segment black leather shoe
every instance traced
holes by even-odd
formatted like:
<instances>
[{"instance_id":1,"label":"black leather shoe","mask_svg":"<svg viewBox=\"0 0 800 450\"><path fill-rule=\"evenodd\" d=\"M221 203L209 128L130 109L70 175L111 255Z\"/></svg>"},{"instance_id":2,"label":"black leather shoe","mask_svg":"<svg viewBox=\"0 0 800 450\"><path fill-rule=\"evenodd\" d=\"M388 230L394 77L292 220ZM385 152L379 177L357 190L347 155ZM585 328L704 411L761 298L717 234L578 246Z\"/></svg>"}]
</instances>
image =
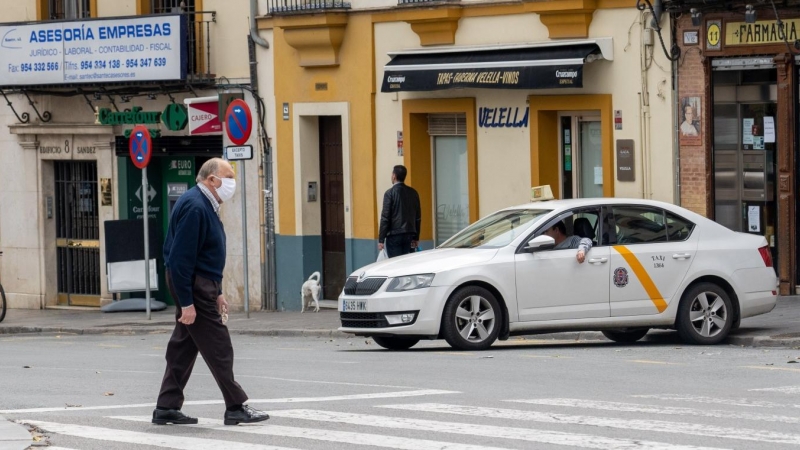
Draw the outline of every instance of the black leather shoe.
<instances>
[{"instance_id":1,"label":"black leather shoe","mask_svg":"<svg viewBox=\"0 0 800 450\"><path fill-rule=\"evenodd\" d=\"M153 416L152 423L159 425L175 424L179 425L198 424L198 419L187 416L179 410L161 410L157 409L153 411Z\"/></svg>"},{"instance_id":2,"label":"black leather shoe","mask_svg":"<svg viewBox=\"0 0 800 450\"><path fill-rule=\"evenodd\" d=\"M269 416L266 412L260 411L246 405L243 405L239 410L233 411L226 411L224 417L224 425L237 425L240 423L254 423L268 420Z\"/></svg>"}]
</instances>

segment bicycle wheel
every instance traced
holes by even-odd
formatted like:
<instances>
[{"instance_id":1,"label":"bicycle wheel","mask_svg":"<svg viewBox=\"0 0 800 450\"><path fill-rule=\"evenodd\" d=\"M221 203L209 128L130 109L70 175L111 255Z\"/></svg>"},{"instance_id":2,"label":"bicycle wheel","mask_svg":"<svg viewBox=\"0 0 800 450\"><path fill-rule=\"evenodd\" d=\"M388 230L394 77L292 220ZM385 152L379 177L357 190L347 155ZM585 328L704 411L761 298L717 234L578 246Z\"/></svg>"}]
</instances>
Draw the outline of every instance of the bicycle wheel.
<instances>
[{"instance_id":1,"label":"bicycle wheel","mask_svg":"<svg viewBox=\"0 0 800 450\"><path fill-rule=\"evenodd\" d=\"M6 312L7 306L5 293L1 284L0 285L0 322L2 322L6 314Z\"/></svg>"}]
</instances>

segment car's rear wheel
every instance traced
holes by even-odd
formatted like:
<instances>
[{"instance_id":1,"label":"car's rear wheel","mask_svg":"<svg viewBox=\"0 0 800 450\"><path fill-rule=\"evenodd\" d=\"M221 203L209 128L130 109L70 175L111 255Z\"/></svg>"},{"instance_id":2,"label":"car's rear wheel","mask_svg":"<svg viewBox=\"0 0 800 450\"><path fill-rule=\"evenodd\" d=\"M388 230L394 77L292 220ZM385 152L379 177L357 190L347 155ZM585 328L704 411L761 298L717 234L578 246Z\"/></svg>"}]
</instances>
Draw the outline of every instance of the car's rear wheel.
<instances>
[{"instance_id":1,"label":"car's rear wheel","mask_svg":"<svg viewBox=\"0 0 800 450\"><path fill-rule=\"evenodd\" d=\"M641 339L646 335L650 328L645 328L643 329L637 329L621 331L616 331L606 330L601 333L607 338L615 342L620 343L633 343Z\"/></svg>"},{"instance_id":2,"label":"car's rear wheel","mask_svg":"<svg viewBox=\"0 0 800 450\"><path fill-rule=\"evenodd\" d=\"M718 285L711 283L700 283L687 290L684 294L678 309L677 330L682 340L688 344L701 345L714 345L725 339L733 326L734 314L732 303L727 293Z\"/></svg>"},{"instance_id":3,"label":"car's rear wheel","mask_svg":"<svg viewBox=\"0 0 800 450\"><path fill-rule=\"evenodd\" d=\"M452 347L462 350L482 350L490 347L497 338L501 327L502 311L498 301L492 293L486 289L478 286L467 286L456 291L450 298L444 308L442 328L443 336Z\"/></svg>"},{"instance_id":4,"label":"car's rear wheel","mask_svg":"<svg viewBox=\"0 0 800 450\"><path fill-rule=\"evenodd\" d=\"M407 350L409 349L418 343L420 339L413 338L395 337L384 337L374 336L373 339L378 345L386 349L391 350Z\"/></svg>"}]
</instances>

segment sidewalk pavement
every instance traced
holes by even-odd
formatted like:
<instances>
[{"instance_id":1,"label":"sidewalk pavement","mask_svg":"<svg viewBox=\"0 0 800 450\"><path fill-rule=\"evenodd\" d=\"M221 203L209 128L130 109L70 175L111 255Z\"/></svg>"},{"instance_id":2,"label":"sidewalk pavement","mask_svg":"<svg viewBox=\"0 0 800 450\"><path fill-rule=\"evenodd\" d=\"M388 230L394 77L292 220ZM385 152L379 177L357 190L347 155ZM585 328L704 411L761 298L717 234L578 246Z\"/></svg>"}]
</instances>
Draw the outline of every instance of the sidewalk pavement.
<instances>
[{"instance_id":1,"label":"sidewalk pavement","mask_svg":"<svg viewBox=\"0 0 800 450\"><path fill-rule=\"evenodd\" d=\"M0 450L24 450L31 446L34 442L32 439L31 434L26 427L9 421L0 416Z\"/></svg>"},{"instance_id":2,"label":"sidewalk pavement","mask_svg":"<svg viewBox=\"0 0 800 450\"><path fill-rule=\"evenodd\" d=\"M9 310L5 319L0 325L0 334L46 333L95 334L124 334L171 333L174 326L174 310L171 306L168 310L152 313L152 318L148 321L144 312L124 313L103 313L97 310L54 309L42 310ZM337 310L323 309L318 312L251 312L249 320L243 312L231 313L227 324L231 334L261 336L318 337L329 337L344 338L353 336L337 331L340 325ZM800 296L780 297L775 309L767 314L743 320L740 329L733 331L725 343L751 347L800 347ZM539 335L536 339L550 339L581 341L606 340L599 332L569 332Z\"/></svg>"}]
</instances>

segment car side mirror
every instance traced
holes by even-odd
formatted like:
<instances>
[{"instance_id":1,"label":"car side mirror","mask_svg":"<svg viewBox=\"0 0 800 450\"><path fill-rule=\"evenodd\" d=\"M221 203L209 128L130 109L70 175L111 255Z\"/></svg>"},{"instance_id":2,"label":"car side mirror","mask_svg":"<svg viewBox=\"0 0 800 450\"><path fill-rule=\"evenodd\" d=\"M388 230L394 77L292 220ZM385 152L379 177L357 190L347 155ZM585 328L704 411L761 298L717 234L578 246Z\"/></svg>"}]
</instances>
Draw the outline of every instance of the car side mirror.
<instances>
[{"instance_id":1,"label":"car side mirror","mask_svg":"<svg viewBox=\"0 0 800 450\"><path fill-rule=\"evenodd\" d=\"M540 235L530 240L522 250L526 253L534 253L540 251L552 249L555 247L555 241L552 237L545 235Z\"/></svg>"}]
</instances>

